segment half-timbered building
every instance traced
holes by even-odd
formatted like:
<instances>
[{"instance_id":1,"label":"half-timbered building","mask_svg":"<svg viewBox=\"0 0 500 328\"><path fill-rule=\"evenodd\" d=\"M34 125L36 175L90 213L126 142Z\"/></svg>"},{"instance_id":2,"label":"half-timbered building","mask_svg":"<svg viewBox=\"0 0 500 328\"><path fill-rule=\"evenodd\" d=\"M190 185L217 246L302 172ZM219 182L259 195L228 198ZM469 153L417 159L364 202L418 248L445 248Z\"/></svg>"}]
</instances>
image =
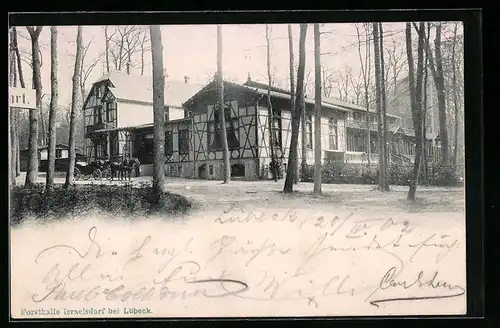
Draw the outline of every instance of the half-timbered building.
<instances>
[{"instance_id":1,"label":"half-timbered building","mask_svg":"<svg viewBox=\"0 0 500 328\"><path fill-rule=\"evenodd\" d=\"M271 178L271 159L273 154L282 171L286 172L291 136L291 96L288 90L273 87L269 90L272 110L268 108L268 86L248 79L243 85L224 81L224 109L225 127L221 126L218 87L215 79L204 87L187 83L166 82L165 95L165 175L170 176L209 179L222 179L224 171L221 131L225 128L227 137L232 177L249 180ZM133 76L113 71L95 82L84 105L87 155L99 158L106 157L116 159L133 156L139 158L145 175L152 172L153 120L151 77ZM367 131L369 126L371 145L371 163L378 163L377 117L375 111L367 111L364 107L332 99L322 99L321 135L322 161L337 161L356 164L367 163ZM400 117L388 114L390 160L399 164L413 162L414 138L413 131L401 127ZM305 133L302 137L302 126L299 132L298 158L300 162L304 156L308 165L314 164L315 106L314 98L305 97ZM305 154L300 145L303 137L305 142Z\"/></svg>"},{"instance_id":2,"label":"half-timbered building","mask_svg":"<svg viewBox=\"0 0 500 328\"><path fill-rule=\"evenodd\" d=\"M144 76L130 75L123 72L114 71L106 74L93 83L92 87L87 96L83 106L85 137L85 153L88 158L119 160L133 156L138 157L143 165L143 170L146 174L151 170L153 142L152 136L153 114L153 101L152 80L151 76ZM186 77L184 82L171 81L167 79L165 83L165 104L164 109L165 121L172 121L183 119L185 114L182 104L199 90L202 86L190 83Z\"/></svg>"},{"instance_id":3,"label":"half-timbered building","mask_svg":"<svg viewBox=\"0 0 500 328\"><path fill-rule=\"evenodd\" d=\"M272 87L270 93L272 112L268 107L267 102L268 86L250 80L240 85L224 81L224 109L232 176L248 179L270 178L271 172L271 164L272 152L282 166L282 171L286 171L291 135L291 96L288 90ZM184 157L178 155L174 145L166 164L170 166L169 172L175 172L177 167L188 176L219 180L223 174L223 155L220 135L221 129L220 124L217 86L214 80L201 90L184 104L186 116L192 118L192 124L185 124L191 147ZM371 137L371 163L378 163L377 113L367 111L364 107L326 98L322 103L321 131L322 137L322 161L338 161L362 164L367 162L366 138L367 134L367 119L370 120L369 128ZM388 114L388 120L391 148L391 161L403 163L412 161L414 138L411 131L401 130L399 117ZM305 131L305 154L303 154L300 145L298 151L299 162L305 156L307 164L314 164L314 138L315 130L314 99L305 97L306 116ZM302 139L302 129L299 131L299 145Z\"/></svg>"}]
</instances>

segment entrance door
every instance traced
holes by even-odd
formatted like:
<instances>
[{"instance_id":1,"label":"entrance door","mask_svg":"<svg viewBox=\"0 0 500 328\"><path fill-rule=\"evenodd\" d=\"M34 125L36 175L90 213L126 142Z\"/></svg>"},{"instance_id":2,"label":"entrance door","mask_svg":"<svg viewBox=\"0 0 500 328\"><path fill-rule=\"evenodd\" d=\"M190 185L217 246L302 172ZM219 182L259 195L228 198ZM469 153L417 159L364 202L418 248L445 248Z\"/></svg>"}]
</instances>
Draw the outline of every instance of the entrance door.
<instances>
[{"instance_id":1,"label":"entrance door","mask_svg":"<svg viewBox=\"0 0 500 328\"><path fill-rule=\"evenodd\" d=\"M241 164L233 164L231 167L231 177L245 177L245 166Z\"/></svg>"}]
</instances>

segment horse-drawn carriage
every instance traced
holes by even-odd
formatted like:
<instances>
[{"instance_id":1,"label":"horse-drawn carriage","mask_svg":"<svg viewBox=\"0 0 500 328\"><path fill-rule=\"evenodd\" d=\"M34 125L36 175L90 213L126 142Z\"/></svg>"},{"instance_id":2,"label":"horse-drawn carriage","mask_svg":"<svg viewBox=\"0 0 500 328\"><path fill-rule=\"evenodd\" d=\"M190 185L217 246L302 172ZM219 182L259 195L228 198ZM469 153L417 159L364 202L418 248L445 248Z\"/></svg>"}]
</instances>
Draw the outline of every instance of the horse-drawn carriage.
<instances>
[{"instance_id":1,"label":"horse-drawn carriage","mask_svg":"<svg viewBox=\"0 0 500 328\"><path fill-rule=\"evenodd\" d=\"M126 179L131 180L132 174L133 172L135 176L139 176L140 170L140 161L136 158L132 158L128 159L125 159L121 161L114 161L98 159L92 162L82 161L75 162L75 181L77 181L81 178L86 181L90 179L91 177L98 181L104 178L112 181L115 177L119 180L124 180Z\"/></svg>"},{"instance_id":2,"label":"horse-drawn carriage","mask_svg":"<svg viewBox=\"0 0 500 328\"><path fill-rule=\"evenodd\" d=\"M92 162L83 161L79 161L75 163L75 167L74 172L75 181L77 181L81 178L86 181L90 179L91 177L95 180L101 180L103 175L104 165L104 161L97 160Z\"/></svg>"}]
</instances>

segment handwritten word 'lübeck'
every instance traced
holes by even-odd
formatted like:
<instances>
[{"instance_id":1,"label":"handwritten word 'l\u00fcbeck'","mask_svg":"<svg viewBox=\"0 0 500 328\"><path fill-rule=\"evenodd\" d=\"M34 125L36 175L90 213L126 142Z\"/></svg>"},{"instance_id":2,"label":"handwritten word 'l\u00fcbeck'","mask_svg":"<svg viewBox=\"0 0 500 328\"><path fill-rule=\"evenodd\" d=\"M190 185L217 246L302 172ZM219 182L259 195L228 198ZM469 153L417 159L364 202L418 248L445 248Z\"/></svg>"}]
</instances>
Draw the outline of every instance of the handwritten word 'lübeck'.
<instances>
[{"instance_id":1,"label":"handwritten word 'l\u00fcbeck'","mask_svg":"<svg viewBox=\"0 0 500 328\"><path fill-rule=\"evenodd\" d=\"M91 302L95 300L105 300L110 302L179 300L202 297L212 298L233 297L238 300L257 301L297 300L317 308L323 299L334 297L356 297L374 307L393 302L457 297L466 293L464 288L446 280L443 273L435 269L459 244L452 236L433 233L419 234L410 222L393 220L389 218L364 220L351 215L343 216L308 218L305 222L311 223L318 229L314 238L307 242L294 240L285 243L269 233L252 240L239 236L224 234L214 235L212 239L191 237L182 243L177 242L173 245L165 245L165 236L146 235L131 250L107 249L102 245L98 231L95 226L89 229L87 245L82 249L66 244L54 245L40 251L34 260L41 280L39 286L32 294L32 301L41 305L47 301ZM216 224L227 224L229 219L217 218ZM375 266L381 270L373 270L374 263L384 263ZM293 217L289 212L283 222Z\"/></svg>"}]
</instances>

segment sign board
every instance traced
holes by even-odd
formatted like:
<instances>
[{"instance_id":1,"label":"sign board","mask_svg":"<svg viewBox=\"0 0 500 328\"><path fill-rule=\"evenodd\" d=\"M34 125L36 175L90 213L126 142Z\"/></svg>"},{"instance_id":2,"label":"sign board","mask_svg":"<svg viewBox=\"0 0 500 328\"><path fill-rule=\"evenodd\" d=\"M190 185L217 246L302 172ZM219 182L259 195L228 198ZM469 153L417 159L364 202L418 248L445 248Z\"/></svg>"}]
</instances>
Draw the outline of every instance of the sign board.
<instances>
[{"instance_id":1,"label":"sign board","mask_svg":"<svg viewBox=\"0 0 500 328\"><path fill-rule=\"evenodd\" d=\"M14 87L9 87L9 107L19 108L36 109L36 92L34 89L30 89Z\"/></svg>"}]
</instances>

